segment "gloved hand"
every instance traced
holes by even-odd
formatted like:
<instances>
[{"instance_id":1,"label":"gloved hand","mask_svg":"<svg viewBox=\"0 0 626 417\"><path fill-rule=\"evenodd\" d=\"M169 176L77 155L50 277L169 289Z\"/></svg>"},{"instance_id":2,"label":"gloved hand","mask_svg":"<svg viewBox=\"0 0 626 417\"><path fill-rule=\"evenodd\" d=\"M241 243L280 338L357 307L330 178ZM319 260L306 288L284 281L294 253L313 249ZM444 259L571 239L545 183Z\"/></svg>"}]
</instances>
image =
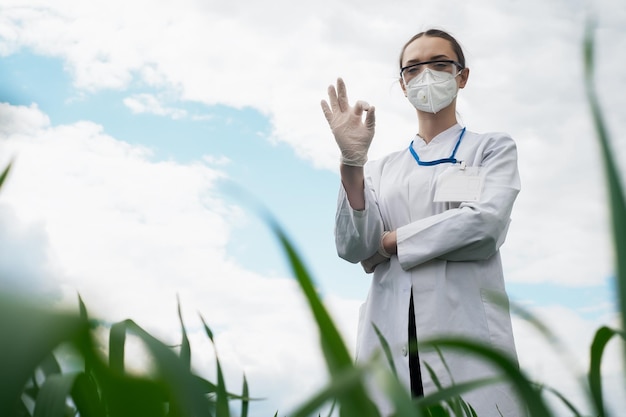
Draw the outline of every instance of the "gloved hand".
<instances>
[{"instance_id":1,"label":"gloved hand","mask_svg":"<svg viewBox=\"0 0 626 417\"><path fill-rule=\"evenodd\" d=\"M361 264L364 269L366 273L373 273L377 265L387 261L391 258L391 254L388 253L384 248L383 244L383 240L386 235L390 233L389 231L385 231L382 235L380 241L379 247L376 253L370 257L363 261L361 261Z\"/></svg>"},{"instance_id":2,"label":"gloved hand","mask_svg":"<svg viewBox=\"0 0 626 417\"><path fill-rule=\"evenodd\" d=\"M322 109L341 152L343 164L353 166L363 166L367 160L367 153L374 135L375 127L375 108L364 101L357 101L353 108L349 104L344 81L338 77L336 90L331 84L328 89L330 107L324 99L321 103ZM365 122L361 119L364 111L367 112Z\"/></svg>"}]
</instances>

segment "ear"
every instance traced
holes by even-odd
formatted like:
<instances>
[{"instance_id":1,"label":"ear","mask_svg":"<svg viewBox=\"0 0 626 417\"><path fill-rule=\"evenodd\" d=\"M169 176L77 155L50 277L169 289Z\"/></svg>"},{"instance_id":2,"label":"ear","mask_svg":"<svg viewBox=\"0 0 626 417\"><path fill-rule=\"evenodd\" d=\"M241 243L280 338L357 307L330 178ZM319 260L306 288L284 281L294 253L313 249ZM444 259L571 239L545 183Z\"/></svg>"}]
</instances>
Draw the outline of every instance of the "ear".
<instances>
[{"instance_id":1,"label":"ear","mask_svg":"<svg viewBox=\"0 0 626 417\"><path fill-rule=\"evenodd\" d=\"M464 68L461 72L459 76L459 88L464 88L467 82L469 77L470 69L468 68Z\"/></svg>"}]
</instances>

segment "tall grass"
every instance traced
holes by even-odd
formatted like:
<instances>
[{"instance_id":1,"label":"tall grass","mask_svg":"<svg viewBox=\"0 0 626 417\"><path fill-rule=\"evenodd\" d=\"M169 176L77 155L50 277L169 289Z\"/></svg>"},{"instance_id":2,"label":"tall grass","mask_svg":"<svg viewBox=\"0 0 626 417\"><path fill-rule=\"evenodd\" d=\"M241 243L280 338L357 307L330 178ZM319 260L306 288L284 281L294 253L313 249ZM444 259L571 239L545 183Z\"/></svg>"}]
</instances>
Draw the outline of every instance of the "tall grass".
<instances>
[{"instance_id":1,"label":"tall grass","mask_svg":"<svg viewBox=\"0 0 626 417\"><path fill-rule=\"evenodd\" d=\"M151 417L232 416L231 403L240 403L238 416L247 417L252 402L245 377L239 395L228 390L217 353L215 383L196 375L191 367L192 353L180 308L178 312L182 335L180 345L174 348L167 346L129 319L110 326L108 357L103 356L93 331L100 323L89 318L87 309L79 298L77 313L42 308L25 300L17 300L9 294L0 295L0 417L59 417L79 415L85 417ZM399 383L392 366L380 367L389 356L385 340L381 337L381 355L370 362L356 365L315 288L314 282L290 240L277 221L267 213L264 218L283 249L295 277L306 298L318 329L320 344L330 376L329 383L290 413L290 417L317 415L322 406L335 403L343 417L378 417L379 413L369 398L365 385L366 375L373 375L395 408L397 417L446 416L475 416L472 406L462 400L463 393L497 381L493 378L446 387L438 385L439 391L415 401ZM613 237L616 251L616 276L622 324L626 321L626 203L593 83L593 32L591 24L587 29L584 43L586 92L600 145L609 188ZM513 384L533 417L550 417L555 415L546 402L546 394L553 395L562 401L575 417L582 415L569 400L554 389L535 383L506 356L479 343L455 338L443 338L421 342L422 347L443 350L455 349L492 364L504 378ZM601 363L606 344L616 336L624 338L623 331L601 326L590 346L590 364L585 385L594 416L608 417L601 382ZM143 341L154 361L156 371L144 376L133 375L125 369L126 339L129 333ZM83 364L78 371L64 372L54 353L62 345L70 349ZM542 324L528 316L548 339L553 336ZM0 187L6 181L11 164L0 173ZM203 319L205 336L213 342L213 332ZM437 375L432 374L434 381L438 384Z\"/></svg>"},{"instance_id":2,"label":"tall grass","mask_svg":"<svg viewBox=\"0 0 626 417\"><path fill-rule=\"evenodd\" d=\"M594 79L595 58L594 53L594 23L589 23L586 28L586 32L584 40L584 59L585 89L597 137L599 142L608 189L612 235L615 251L615 269L619 310L621 314L621 325L626 326L626 200L621 180L611 148L610 140L595 88ZM600 374L600 365L603 352L607 342L615 335L620 335L622 339L626 339L623 331L602 327L597 332L591 348L591 366L589 371L588 378L594 404L599 415L603 417L606 413L603 397ZM622 357L626 360L626 348Z\"/></svg>"}]
</instances>

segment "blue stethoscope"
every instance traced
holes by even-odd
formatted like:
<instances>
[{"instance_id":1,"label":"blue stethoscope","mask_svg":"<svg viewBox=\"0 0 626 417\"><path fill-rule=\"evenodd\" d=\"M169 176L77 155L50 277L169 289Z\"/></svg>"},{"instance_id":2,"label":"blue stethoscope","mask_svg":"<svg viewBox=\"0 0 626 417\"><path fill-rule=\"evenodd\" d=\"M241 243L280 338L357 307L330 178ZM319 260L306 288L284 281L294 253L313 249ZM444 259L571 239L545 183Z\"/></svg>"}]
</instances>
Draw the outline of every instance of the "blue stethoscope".
<instances>
[{"instance_id":1,"label":"blue stethoscope","mask_svg":"<svg viewBox=\"0 0 626 417\"><path fill-rule=\"evenodd\" d=\"M458 139L450 157L431 161L421 161L417 153L413 148L413 141L410 142L409 150L412 155L416 161L420 166L432 166L444 163L451 163L453 164L460 163L464 165L462 161L458 161L455 157L457 151L466 130L464 126Z\"/></svg>"}]
</instances>

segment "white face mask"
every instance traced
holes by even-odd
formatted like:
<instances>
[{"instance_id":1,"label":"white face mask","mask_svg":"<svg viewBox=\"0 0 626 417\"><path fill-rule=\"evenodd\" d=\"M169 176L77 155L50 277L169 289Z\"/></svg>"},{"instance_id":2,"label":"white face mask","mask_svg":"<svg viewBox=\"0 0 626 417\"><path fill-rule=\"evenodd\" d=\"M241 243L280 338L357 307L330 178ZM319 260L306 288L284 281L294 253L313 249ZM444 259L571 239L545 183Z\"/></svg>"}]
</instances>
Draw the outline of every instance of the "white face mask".
<instances>
[{"instance_id":1,"label":"white face mask","mask_svg":"<svg viewBox=\"0 0 626 417\"><path fill-rule=\"evenodd\" d=\"M407 98L416 109L431 113L436 113L451 104L457 94L458 90L457 84L455 79L458 73L454 74L448 72L436 71L426 68L417 76L408 82L406 89Z\"/></svg>"}]
</instances>

